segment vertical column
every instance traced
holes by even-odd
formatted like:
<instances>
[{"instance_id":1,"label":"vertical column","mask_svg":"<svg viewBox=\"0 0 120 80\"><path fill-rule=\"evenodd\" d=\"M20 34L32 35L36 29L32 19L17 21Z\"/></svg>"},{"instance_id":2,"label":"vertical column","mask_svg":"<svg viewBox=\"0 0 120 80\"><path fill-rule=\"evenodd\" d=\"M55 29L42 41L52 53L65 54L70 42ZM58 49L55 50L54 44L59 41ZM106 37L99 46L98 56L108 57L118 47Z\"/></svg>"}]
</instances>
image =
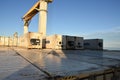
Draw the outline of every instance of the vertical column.
<instances>
[{"instance_id":1,"label":"vertical column","mask_svg":"<svg viewBox=\"0 0 120 80\"><path fill-rule=\"evenodd\" d=\"M16 31L13 35L13 46L17 47L18 43L18 33Z\"/></svg>"},{"instance_id":2,"label":"vertical column","mask_svg":"<svg viewBox=\"0 0 120 80\"><path fill-rule=\"evenodd\" d=\"M28 33L28 21L24 21L24 34Z\"/></svg>"},{"instance_id":3,"label":"vertical column","mask_svg":"<svg viewBox=\"0 0 120 80\"><path fill-rule=\"evenodd\" d=\"M44 0L40 0L40 4L39 9L40 9L39 18L39 27L38 32L42 34L42 36L46 36L46 32L47 20L47 2Z\"/></svg>"}]
</instances>

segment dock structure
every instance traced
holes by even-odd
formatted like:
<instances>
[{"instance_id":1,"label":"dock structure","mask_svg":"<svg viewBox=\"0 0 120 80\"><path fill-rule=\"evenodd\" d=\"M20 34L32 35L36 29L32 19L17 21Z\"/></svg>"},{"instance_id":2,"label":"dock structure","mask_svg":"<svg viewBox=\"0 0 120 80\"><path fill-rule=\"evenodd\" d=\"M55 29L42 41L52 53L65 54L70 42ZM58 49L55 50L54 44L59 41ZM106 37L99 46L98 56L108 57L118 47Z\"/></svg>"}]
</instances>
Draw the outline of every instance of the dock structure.
<instances>
[{"instance_id":1,"label":"dock structure","mask_svg":"<svg viewBox=\"0 0 120 80\"><path fill-rule=\"evenodd\" d=\"M24 26L24 32L22 36L18 37L18 35L16 32L12 37L8 37L0 36L0 80L120 80L120 51L112 51L104 50L103 47L103 39L92 39L84 40L84 38L79 36L59 35L56 34L51 36L46 36L47 16L47 11L48 3L52 3L52 0L40 0L23 16ZM39 14L39 23L38 32L34 33L35 32L29 32L28 30L30 21L38 12Z\"/></svg>"},{"instance_id":2,"label":"dock structure","mask_svg":"<svg viewBox=\"0 0 120 80\"><path fill-rule=\"evenodd\" d=\"M103 50L103 39L85 39L84 42L84 48L87 49L96 50L94 49L99 50Z\"/></svg>"},{"instance_id":3,"label":"dock structure","mask_svg":"<svg viewBox=\"0 0 120 80\"><path fill-rule=\"evenodd\" d=\"M88 80L94 76L95 76L93 80L114 80L112 79L119 80L120 78L120 57L120 52L110 51L84 50L59 50L43 49L45 50L32 49L28 50L28 49L12 47L13 48L0 48L0 68L0 74L2 74L9 69L12 72L7 72L10 74L5 74L1 76L0 75L0 79L4 80L8 80L8 79L6 78L10 78L9 80L10 80L17 79L17 80L21 79L26 80L30 78L31 78L30 80L34 77L41 80L44 79L45 80L50 80L48 79L57 80L77 80L81 79L84 80ZM30 68L29 69L30 65L34 67L35 71L37 71L37 73L35 72L34 74L34 71L32 67ZM38 75L43 77L41 78L42 77L38 77ZM18 77L15 76L17 75ZM27 79L26 77L27 75Z\"/></svg>"},{"instance_id":4,"label":"dock structure","mask_svg":"<svg viewBox=\"0 0 120 80\"><path fill-rule=\"evenodd\" d=\"M30 63L23 58L15 52L15 51L8 47L0 47L0 80L46 80L44 79L46 75L40 71L40 70L36 68Z\"/></svg>"},{"instance_id":5,"label":"dock structure","mask_svg":"<svg viewBox=\"0 0 120 80\"><path fill-rule=\"evenodd\" d=\"M46 34L47 22L48 3L52 3L52 0L37 0L39 1L35 3L22 18L24 22L24 31L23 35L19 36L19 37L14 34L14 37L0 37L0 46L14 46L12 47L16 46L25 48L30 49L58 49L63 50L61 49L74 50L81 50L86 49L99 50L103 50L103 39L90 39L84 40L84 37L79 36L63 35L56 34L47 36ZM31 19L38 13L39 13L38 30L38 32L32 32L28 31L29 26Z\"/></svg>"}]
</instances>

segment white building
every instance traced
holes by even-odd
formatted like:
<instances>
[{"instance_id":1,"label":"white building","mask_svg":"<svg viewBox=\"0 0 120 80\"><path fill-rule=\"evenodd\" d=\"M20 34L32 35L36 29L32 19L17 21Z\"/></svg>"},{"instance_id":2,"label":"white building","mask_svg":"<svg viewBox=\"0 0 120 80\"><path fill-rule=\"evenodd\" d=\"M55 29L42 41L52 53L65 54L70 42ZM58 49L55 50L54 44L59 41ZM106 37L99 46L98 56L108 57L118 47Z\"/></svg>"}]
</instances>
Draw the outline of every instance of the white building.
<instances>
[{"instance_id":1,"label":"white building","mask_svg":"<svg viewBox=\"0 0 120 80\"><path fill-rule=\"evenodd\" d=\"M85 39L84 42L84 49L88 49L97 50L103 50L103 39Z\"/></svg>"},{"instance_id":2,"label":"white building","mask_svg":"<svg viewBox=\"0 0 120 80\"><path fill-rule=\"evenodd\" d=\"M56 35L48 36L46 38L46 44L45 44L47 49L83 49L84 48L83 45L83 37L70 36L64 35L60 35L54 34Z\"/></svg>"},{"instance_id":3,"label":"white building","mask_svg":"<svg viewBox=\"0 0 120 80\"><path fill-rule=\"evenodd\" d=\"M42 48L41 40L42 42L41 37L39 33L37 33L30 32L25 34L24 35L19 37L19 43L18 41L19 46L18 44L19 47L30 48Z\"/></svg>"}]
</instances>

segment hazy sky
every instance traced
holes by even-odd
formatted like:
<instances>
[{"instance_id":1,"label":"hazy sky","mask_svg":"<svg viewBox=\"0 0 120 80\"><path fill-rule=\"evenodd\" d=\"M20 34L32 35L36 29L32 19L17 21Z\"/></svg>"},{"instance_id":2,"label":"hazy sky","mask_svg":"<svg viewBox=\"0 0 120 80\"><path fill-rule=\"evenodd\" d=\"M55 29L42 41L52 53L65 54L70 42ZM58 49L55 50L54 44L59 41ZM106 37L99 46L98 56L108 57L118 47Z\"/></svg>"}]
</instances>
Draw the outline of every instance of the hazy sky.
<instances>
[{"instance_id":1,"label":"hazy sky","mask_svg":"<svg viewBox=\"0 0 120 80\"><path fill-rule=\"evenodd\" d=\"M54 0L53 3L49 4L48 9L48 18L47 31L47 35L58 34L73 35L82 36L86 38L103 38L104 40L104 47L110 47L119 48L120 50L120 0ZM18 32L21 36L23 32L23 25L22 16L39 0L1 0L0 5L0 35L4 35L8 36L9 35L13 35L14 32ZM36 15L31 21L29 28L29 31L34 32L38 32L38 15Z\"/></svg>"}]
</instances>

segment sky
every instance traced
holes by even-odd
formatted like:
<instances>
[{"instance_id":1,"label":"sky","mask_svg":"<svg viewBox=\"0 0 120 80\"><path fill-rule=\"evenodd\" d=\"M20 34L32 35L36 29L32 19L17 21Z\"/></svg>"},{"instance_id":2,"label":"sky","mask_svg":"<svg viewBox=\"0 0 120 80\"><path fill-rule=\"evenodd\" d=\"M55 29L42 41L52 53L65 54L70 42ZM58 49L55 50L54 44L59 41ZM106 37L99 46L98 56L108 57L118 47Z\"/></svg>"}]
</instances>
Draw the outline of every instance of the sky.
<instances>
[{"instance_id":1,"label":"sky","mask_svg":"<svg viewBox=\"0 0 120 80\"><path fill-rule=\"evenodd\" d=\"M53 0L53 3L48 4L48 11L47 30L47 35L59 34L66 35L82 36L83 37L86 39L97 38L102 38L104 41L104 48L115 49L119 49L120 51L120 0ZM24 34L23 33L23 23L22 19L21 19L26 12L39 0L0 0L0 35L5 36L12 36L16 31L20 35ZM34 16L30 23L29 27L29 31L32 32L38 32L38 14L35 16Z\"/></svg>"}]
</instances>

